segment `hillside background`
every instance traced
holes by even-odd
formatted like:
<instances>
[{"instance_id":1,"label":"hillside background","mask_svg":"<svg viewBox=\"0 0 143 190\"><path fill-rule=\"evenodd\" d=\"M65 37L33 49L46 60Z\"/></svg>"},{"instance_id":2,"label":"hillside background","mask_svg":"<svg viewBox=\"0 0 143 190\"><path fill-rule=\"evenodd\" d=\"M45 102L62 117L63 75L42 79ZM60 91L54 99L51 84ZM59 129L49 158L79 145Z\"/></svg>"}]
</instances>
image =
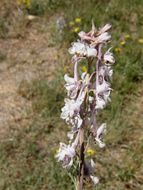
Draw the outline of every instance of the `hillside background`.
<instances>
[{"instance_id":1,"label":"hillside background","mask_svg":"<svg viewBox=\"0 0 143 190\"><path fill-rule=\"evenodd\" d=\"M54 157L58 148L60 141L67 142L66 134L68 127L60 118L60 110L63 105L65 93L63 77L65 72L72 73L72 65L67 51L72 41L77 39L77 33L81 30L89 31L91 27L91 20L93 19L97 27L108 23L112 23L112 50L115 56L116 62L114 66L114 75L112 84L113 90L111 103L99 116L100 121L105 121L108 125L108 131L106 137L106 141L107 147L103 150L98 150L94 144L95 152L93 158L97 163L96 170L96 174L100 179L100 183L95 187L88 183L84 189L109 190L143 190L143 79L143 1L139 0L49 0L1 0L0 3L0 190L74 190L74 186L67 172L62 169L60 164L56 162ZM82 65L81 70L86 69Z\"/></svg>"}]
</instances>

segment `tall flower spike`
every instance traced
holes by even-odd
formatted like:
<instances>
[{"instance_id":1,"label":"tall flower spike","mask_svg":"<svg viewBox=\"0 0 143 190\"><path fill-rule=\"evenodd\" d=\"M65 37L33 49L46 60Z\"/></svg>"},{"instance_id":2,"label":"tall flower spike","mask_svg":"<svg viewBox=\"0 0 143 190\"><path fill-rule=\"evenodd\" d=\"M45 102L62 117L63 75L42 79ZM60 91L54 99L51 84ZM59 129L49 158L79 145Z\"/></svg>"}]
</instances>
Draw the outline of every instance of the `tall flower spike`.
<instances>
[{"instance_id":1,"label":"tall flower spike","mask_svg":"<svg viewBox=\"0 0 143 190\"><path fill-rule=\"evenodd\" d=\"M91 160L85 159L86 157L85 145L88 146L87 142L89 137L87 134L92 136L96 143L100 148L104 148L105 144L103 140L103 136L106 132L106 123L98 124L97 119L97 115L100 110L106 107L107 103L111 101L110 94L112 90L110 82L112 78L113 73L112 66L115 62L111 48L103 52L103 47L108 43L112 36L107 32L111 28L111 24L107 24L97 30L92 20L92 29L88 32L81 31L78 35L80 39L79 39L71 44L71 48L69 48L69 52L72 56L71 60L74 69L73 76L70 76L66 73L64 77L66 83L65 88L67 91L67 98L65 98L65 104L61 110L62 111L61 116L70 127L70 132L68 132L69 144L60 143L60 147L57 155L56 156L57 160L62 163L63 167L68 169L72 167L74 163L80 163L75 166L78 167L79 171L76 190L83 190L83 181L86 177L91 179L95 185L98 183L99 179L94 176L95 170L95 163ZM86 67L87 72L82 73L80 65L82 61L86 62L87 69Z\"/></svg>"}]
</instances>

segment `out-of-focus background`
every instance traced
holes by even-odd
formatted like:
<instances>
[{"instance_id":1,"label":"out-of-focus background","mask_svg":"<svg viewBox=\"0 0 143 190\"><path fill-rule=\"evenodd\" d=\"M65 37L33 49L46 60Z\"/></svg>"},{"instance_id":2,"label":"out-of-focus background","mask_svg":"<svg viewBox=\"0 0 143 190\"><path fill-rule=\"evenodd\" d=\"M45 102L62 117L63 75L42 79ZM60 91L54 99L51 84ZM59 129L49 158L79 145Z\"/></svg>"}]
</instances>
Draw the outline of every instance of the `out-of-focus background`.
<instances>
[{"instance_id":1,"label":"out-of-focus background","mask_svg":"<svg viewBox=\"0 0 143 190\"><path fill-rule=\"evenodd\" d=\"M72 73L72 65L70 61L70 57L67 50L73 40L77 39L77 33L81 30L89 31L91 27L91 20L93 19L97 27L108 23L112 23L112 50L115 56L116 62L114 69L112 101L107 107L99 116L99 122L107 122L108 126L108 130L105 141L107 145L104 150L100 150L94 145L91 147L96 150L92 156L96 163L96 174L100 179L100 183L94 188L91 183L86 185L85 189L108 190L143 190L143 54L143 0L17 0L1 0L0 3L0 190L74 190L74 186L70 178L67 174L56 161L54 157L58 148L60 141L67 142L66 132L70 129L60 118L60 110L64 103L64 98L65 94L63 76L65 72ZM85 71L85 66L81 64L81 71Z\"/></svg>"}]
</instances>

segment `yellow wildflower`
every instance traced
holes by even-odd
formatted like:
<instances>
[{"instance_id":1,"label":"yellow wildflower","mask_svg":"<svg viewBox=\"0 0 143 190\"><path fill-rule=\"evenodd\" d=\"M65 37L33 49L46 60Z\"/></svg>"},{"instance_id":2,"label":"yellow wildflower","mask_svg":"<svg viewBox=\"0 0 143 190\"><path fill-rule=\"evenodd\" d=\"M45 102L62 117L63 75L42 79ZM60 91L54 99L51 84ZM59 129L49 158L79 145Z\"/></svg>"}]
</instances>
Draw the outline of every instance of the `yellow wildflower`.
<instances>
[{"instance_id":1,"label":"yellow wildflower","mask_svg":"<svg viewBox=\"0 0 143 190\"><path fill-rule=\"evenodd\" d=\"M81 17L80 19L79 17L75 19L76 24L77 23L81 23Z\"/></svg>"},{"instance_id":2,"label":"yellow wildflower","mask_svg":"<svg viewBox=\"0 0 143 190\"><path fill-rule=\"evenodd\" d=\"M55 152L55 154L58 154L59 153L59 149L56 149Z\"/></svg>"},{"instance_id":3,"label":"yellow wildflower","mask_svg":"<svg viewBox=\"0 0 143 190\"><path fill-rule=\"evenodd\" d=\"M69 68L70 67L66 65L65 67L64 65L64 72L67 72Z\"/></svg>"},{"instance_id":4,"label":"yellow wildflower","mask_svg":"<svg viewBox=\"0 0 143 190\"><path fill-rule=\"evenodd\" d=\"M60 149L58 148L59 149L56 148L55 150L55 147L52 151L55 157L58 153L59 155Z\"/></svg>"},{"instance_id":5,"label":"yellow wildflower","mask_svg":"<svg viewBox=\"0 0 143 190\"><path fill-rule=\"evenodd\" d=\"M93 149L89 148L87 150L87 154L88 156L92 156L96 153L95 152Z\"/></svg>"},{"instance_id":6,"label":"yellow wildflower","mask_svg":"<svg viewBox=\"0 0 143 190\"><path fill-rule=\"evenodd\" d=\"M87 72L87 70L86 66L82 66L82 70L83 72Z\"/></svg>"},{"instance_id":7,"label":"yellow wildflower","mask_svg":"<svg viewBox=\"0 0 143 190\"><path fill-rule=\"evenodd\" d=\"M73 30L73 32L77 33L78 31L79 33L80 28L79 27L75 27Z\"/></svg>"},{"instance_id":8,"label":"yellow wildflower","mask_svg":"<svg viewBox=\"0 0 143 190\"><path fill-rule=\"evenodd\" d=\"M131 36L128 34L126 34L125 37L125 39L129 39Z\"/></svg>"},{"instance_id":9,"label":"yellow wildflower","mask_svg":"<svg viewBox=\"0 0 143 190\"><path fill-rule=\"evenodd\" d=\"M143 44L143 38L139 38L141 39L138 39L138 42L141 44Z\"/></svg>"},{"instance_id":10,"label":"yellow wildflower","mask_svg":"<svg viewBox=\"0 0 143 190\"><path fill-rule=\"evenodd\" d=\"M114 51L117 53L120 53L122 50L123 49L117 47L117 49L116 47Z\"/></svg>"},{"instance_id":11,"label":"yellow wildflower","mask_svg":"<svg viewBox=\"0 0 143 190\"><path fill-rule=\"evenodd\" d=\"M28 14L27 19L31 21L35 19L37 17L33 15L29 15Z\"/></svg>"},{"instance_id":12,"label":"yellow wildflower","mask_svg":"<svg viewBox=\"0 0 143 190\"><path fill-rule=\"evenodd\" d=\"M29 8L31 4L31 0L17 0L19 5L23 5L28 8L28 6Z\"/></svg>"},{"instance_id":13,"label":"yellow wildflower","mask_svg":"<svg viewBox=\"0 0 143 190\"><path fill-rule=\"evenodd\" d=\"M70 21L69 24L69 26L74 26L75 23L72 21Z\"/></svg>"},{"instance_id":14,"label":"yellow wildflower","mask_svg":"<svg viewBox=\"0 0 143 190\"><path fill-rule=\"evenodd\" d=\"M126 44L126 42L125 41L121 41L120 43L122 46Z\"/></svg>"},{"instance_id":15,"label":"yellow wildflower","mask_svg":"<svg viewBox=\"0 0 143 190\"><path fill-rule=\"evenodd\" d=\"M21 0L17 0L17 3L20 4L21 4Z\"/></svg>"}]
</instances>

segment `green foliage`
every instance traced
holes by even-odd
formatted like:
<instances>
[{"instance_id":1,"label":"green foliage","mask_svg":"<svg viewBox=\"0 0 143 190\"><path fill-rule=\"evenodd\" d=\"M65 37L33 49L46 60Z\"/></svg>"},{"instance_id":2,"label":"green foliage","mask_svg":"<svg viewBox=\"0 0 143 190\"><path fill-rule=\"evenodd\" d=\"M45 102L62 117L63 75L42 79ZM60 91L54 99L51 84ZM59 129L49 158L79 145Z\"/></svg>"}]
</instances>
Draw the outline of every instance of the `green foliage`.
<instances>
[{"instance_id":1,"label":"green foliage","mask_svg":"<svg viewBox=\"0 0 143 190\"><path fill-rule=\"evenodd\" d=\"M47 83L47 81L39 80L35 80L29 83L26 81L22 81L19 87L18 93L29 100L32 100L32 108L35 113L39 113L43 115L41 116L48 117L52 117L54 114L54 117L59 117L60 111L60 109L62 105L64 100L64 96L63 87L61 84L56 84L58 83L54 81L50 84Z\"/></svg>"},{"instance_id":2,"label":"green foliage","mask_svg":"<svg viewBox=\"0 0 143 190\"><path fill-rule=\"evenodd\" d=\"M49 136L53 135L50 132L46 133L46 125L43 129L39 125L36 130L34 125L20 129L14 129L10 131L8 136L2 141L0 141L0 153L1 151L0 158L1 169L0 178L0 189L12 189L19 190L19 189L23 190L48 189L50 190L55 189L63 190L61 189L67 189L70 185L72 190L72 186L69 178L67 177L66 172L62 171L62 169L56 162L54 157L55 151L53 151L54 146L50 145L49 141L53 139Z\"/></svg>"},{"instance_id":3,"label":"green foliage","mask_svg":"<svg viewBox=\"0 0 143 190\"><path fill-rule=\"evenodd\" d=\"M27 8L29 13L33 15L43 15L45 11L45 2L43 0L41 1L35 0L31 0L30 6Z\"/></svg>"},{"instance_id":4,"label":"green foliage","mask_svg":"<svg viewBox=\"0 0 143 190\"><path fill-rule=\"evenodd\" d=\"M0 21L0 36L1 38L5 38L6 36L7 31L8 33L8 29L6 25L5 20L1 18Z\"/></svg>"}]
</instances>

